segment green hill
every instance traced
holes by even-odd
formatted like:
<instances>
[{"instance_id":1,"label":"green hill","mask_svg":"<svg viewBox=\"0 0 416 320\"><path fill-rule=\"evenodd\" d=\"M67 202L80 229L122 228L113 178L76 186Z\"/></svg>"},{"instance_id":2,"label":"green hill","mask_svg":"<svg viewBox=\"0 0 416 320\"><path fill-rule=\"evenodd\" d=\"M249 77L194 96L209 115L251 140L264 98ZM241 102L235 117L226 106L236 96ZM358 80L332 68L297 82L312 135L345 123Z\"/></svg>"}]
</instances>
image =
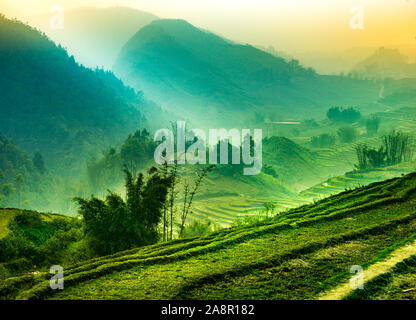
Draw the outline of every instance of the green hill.
<instances>
[{"instance_id":1,"label":"green hill","mask_svg":"<svg viewBox=\"0 0 416 320\"><path fill-rule=\"evenodd\" d=\"M0 283L7 278L14 277L35 270L40 266L62 263L75 256L73 249L77 241L81 239L80 225L76 219L58 214L46 213L41 213L34 211L15 209L0 209Z\"/></svg>"},{"instance_id":2,"label":"green hill","mask_svg":"<svg viewBox=\"0 0 416 320\"><path fill-rule=\"evenodd\" d=\"M344 175L330 178L299 193L299 198L307 201L311 201L324 198L347 190L377 182L401 176L402 175L410 173L416 169L416 161L411 161L388 167L368 170L354 171L348 172Z\"/></svg>"},{"instance_id":3,"label":"green hill","mask_svg":"<svg viewBox=\"0 0 416 320\"><path fill-rule=\"evenodd\" d=\"M394 272L404 272L399 266L416 248L416 216L414 211L416 198L416 173L388 180L335 195L312 204L282 212L275 217L254 225L228 228L203 237L177 240L131 250L65 267L65 291L50 290L48 273L31 274L9 279L1 285L0 294L3 298L34 299L254 299L318 299L349 282L351 266L358 265L369 271L375 269L384 261L392 262L392 257L402 253L401 259L396 259Z\"/></svg>"},{"instance_id":4,"label":"green hill","mask_svg":"<svg viewBox=\"0 0 416 320\"><path fill-rule=\"evenodd\" d=\"M144 123L143 110L152 109L156 106L147 102L131 88L125 87L122 82L111 73L100 70L93 71L77 64L62 47L58 47L44 35L32 28L15 20L9 20L0 15L0 131L13 140L20 147L29 152L41 151L45 158L45 162L51 166L64 165L66 170L63 174L74 173L69 169L84 164L85 157L95 155L108 145L119 142L120 138L135 130L139 125Z\"/></svg>"},{"instance_id":5,"label":"green hill","mask_svg":"<svg viewBox=\"0 0 416 320\"><path fill-rule=\"evenodd\" d=\"M283 59L249 45L238 44L209 32L195 27L183 20L156 20L139 30L124 46L113 68L116 74L134 88L143 88L146 94L169 110L173 110L184 118L193 120L198 125L216 124L229 127L238 124L243 120L253 120L253 116L256 112L262 114L271 113L273 117L278 118L297 115L301 112L307 112L309 116L323 111L333 104L358 104L374 101L379 90L378 85L368 82L333 76L319 76L311 69L302 68L296 60L287 62Z\"/></svg>"},{"instance_id":6,"label":"green hill","mask_svg":"<svg viewBox=\"0 0 416 320\"><path fill-rule=\"evenodd\" d=\"M263 138L263 165L262 172L255 176L243 176L243 165L231 165L219 166L208 175L196 196L190 220L199 219L210 219L215 225L228 226L239 218L250 215L257 214L264 209L264 202L273 202L278 210L283 210L289 207L294 207L304 202L296 199L297 192L306 186L312 186L327 176L326 171L322 169L316 155L307 149L284 137ZM140 138L140 131L129 136L120 148L114 148L107 154L96 162L90 162L88 168L88 179L94 194L104 194L108 188L121 191L124 185L122 170L124 163L137 163L137 169L143 170L147 167L153 165L153 156L154 144L148 136ZM185 181L193 181L196 167L192 165L179 166L179 172L182 180L178 188L181 192L181 187ZM140 156L133 150L141 150Z\"/></svg>"}]
</instances>

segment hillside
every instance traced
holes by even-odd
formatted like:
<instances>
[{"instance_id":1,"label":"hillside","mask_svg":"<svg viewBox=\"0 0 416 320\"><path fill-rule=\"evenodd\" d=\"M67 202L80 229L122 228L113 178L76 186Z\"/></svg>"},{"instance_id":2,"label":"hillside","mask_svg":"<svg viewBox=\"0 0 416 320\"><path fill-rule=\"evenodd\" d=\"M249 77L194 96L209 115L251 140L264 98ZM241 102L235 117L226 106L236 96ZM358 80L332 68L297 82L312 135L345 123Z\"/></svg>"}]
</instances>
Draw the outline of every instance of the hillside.
<instances>
[{"instance_id":1,"label":"hillside","mask_svg":"<svg viewBox=\"0 0 416 320\"><path fill-rule=\"evenodd\" d=\"M54 180L44 163L41 153L36 153L31 157L24 151L15 145L11 139L9 139L0 133L0 207L29 207L27 206L47 207L50 203L46 194L51 191Z\"/></svg>"},{"instance_id":2,"label":"hillside","mask_svg":"<svg viewBox=\"0 0 416 320\"><path fill-rule=\"evenodd\" d=\"M268 114L277 119L297 115L301 112L307 112L311 116L326 109L332 104L358 104L373 101L380 88L373 83L332 76L319 76L311 69L304 68L295 60L287 62L283 59L249 45L238 44L209 32L195 27L183 20L157 20L139 30L124 46L113 68L114 72L127 83L136 88L143 88L144 92L168 110L174 110L178 116L199 125L219 125L228 127L239 124L244 120L252 122L254 113L258 113L264 118Z\"/></svg>"},{"instance_id":3,"label":"hillside","mask_svg":"<svg viewBox=\"0 0 416 320\"><path fill-rule=\"evenodd\" d=\"M324 198L329 196L335 194L358 187L385 180L401 176L402 175L410 173L416 169L416 161L410 161L389 167L358 171L352 171L340 176L330 178L301 192L298 197L306 201L312 201Z\"/></svg>"},{"instance_id":4,"label":"hillside","mask_svg":"<svg viewBox=\"0 0 416 320\"><path fill-rule=\"evenodd\" d=\"M6 278L14 277L35 269L41 265L48 265L55 263L62 263L75 256L74 245L76 241L80 239L81 232L79 230L80 226L76 219L57 214L15 209L0 209L0 284Z\"/></svg>"},{"instance_id":5,"label":"hillside","mask_svg":"<svg viewBox=\"0 0 416 320\"><path fill-rule=\"evenodd\" d=\"M46 33L49 37L67 49L69 53L75 57L76 61L90 68L103 67L107 70L110 70L124 44L142 27L157 19L155 15L130 8L124 7L94 8L92 7L83 7L72 10L65 11L64 22L64 29L52 29L50 25L51 14L36 16L30 20L31 25L35 26Z\"/></svg>"},{"instance_id":6,"label":"hillside","mask_svg":"<svg viewBox=\"0 0 416 320\"><path fill-rule=\"evenodd\" d=\"M146 101L131 88L125 87L122 82L111 73L100 70L93 71L77 64L63 48L57 46L44 35L28 26L14 20L9 20L0 15L0 100L0 131L14 140L17 145L27 151L32 152L41 151L47 164L54 167L65 165L65 174L72 173L70 169L84 163L86 156L94 156L110 144L120 142L120 138L135 130L138 126L145 123L141 111L156 108L153 104Z\"/></svg>"},{"instance_id":7,"label":"hillside","mask_svg":"<svg viewBox=\"0 0 416 320\"><path fill-rule=\"evenodd\" d=\"M229 228L204 237L184 239L131 250L65 267L65 291L52 291L49 286L49 274L28 274L22 277L7 279L0 288L0 294L3 298L34 299L250 299L309 299L324 298L335 291L340 292L345 283L349 283L351 265L360 265L372 275L369 284L384 271L391 270L390 279L397 273L405 274L400 281L411 280L408 270L413 270L410 263L407 269L400 268L400 264L410 262L414 264L416 217L414 210L416 201L416 173L388 180L338 194L309 205L282 212L274 218L255 225ZM354 293L350 290L337 298L349 297ZM383 283L397 288L397 281Z\"/></svg>"},{"instance_id":8,"label":"hillside","mask_svg":"<svg viewBox=\"0 0 416 320\"><path fill-rule=\"evenodd\" d=\"M410 63L408 57L400 53L400 51L396 49L390 49L381 47L368 57L356 65L351 71L353 74L368 78L375 79L394 78L392 79L411 78L416 77L416 63Z\"/></svg>"},{"instance_id":9,"label":"hillside","mask_svg":"<svg viewBox=\"0 0 416 320\"><path fill-rule=\"evenodd\" d=\"M260 175L250 176L243 175L243 165L220 165L207 176L195 198L194 207L190 216L190 220L199 219L208 219L217 225L228 226L242 216L256 214L264 208L263 203L272 201L275 205L277 210L281 210L299 205L302 201L294 200L298 191L319 182L327 175L326 170L322 169L316 155L306 148L300 146L289 139L282 137L271 137L263 140L263 167ZM153 152L155 145L147 133L143 136L144 132L138 132L128 137L120 148L113 148L103 157L94 162L89 162L88 169L88 180L94 194L104 194L109 188L121 192L124 186L122 170L124 163L137 163L137 169L143 170L153 164ZM178 188L181 192L183 184L194 180L196 167L192 165L178 166L181 182ZM134 150L141 150L140 155Z\"/></svg>"},{"instance_id":10,"label":"hillside","mask_svg":"<svg viewBox=\"0 0 416 320\"><path fill-rule=\"evenodd\" d=\"M271 137L263 140L263 164L262 173L257 176L243 176L241 167L219 168L209 174L201 188L201 196L197 196L194 209L190 218L207 219L218 225L226 226L244 217L261 215L264 208L264 203L271 202L275 205L275 210L280 211L303 204L304 200L296 198L297 192L320 181L327 176L326 170L320 166L317 156L306 148L300 146L289 139L282 137Z\"/></svg>"}]
</instances>

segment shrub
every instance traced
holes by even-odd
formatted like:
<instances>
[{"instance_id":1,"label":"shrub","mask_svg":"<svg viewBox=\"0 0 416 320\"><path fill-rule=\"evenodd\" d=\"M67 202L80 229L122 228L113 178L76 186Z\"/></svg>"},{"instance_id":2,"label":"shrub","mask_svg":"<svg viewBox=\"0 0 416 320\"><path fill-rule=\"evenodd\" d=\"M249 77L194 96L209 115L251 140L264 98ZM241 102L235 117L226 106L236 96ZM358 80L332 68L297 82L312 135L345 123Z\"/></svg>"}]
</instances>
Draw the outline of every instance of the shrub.
<instances>
[{"instance_id":1,"label":"shrub","mask_svg":"<svg viewBox=\"0 0 416 320\"><path fill-rule=\"evenodd\" d=\"M162 215L162 209L166 199L168 189L170 185L170 178L165 176L161 171L153 167L147 171L149 172L146 181L141 173L135 177L126 168L124 171L126 175L125 183L126 191L126 202L118 195L110 191L104 201L93 196L89 199L75 198L80 207L79 212L84 219L85 229L85 234L92 249L99 255L105 255L139 246L151 244L157 242L159 235L157 228L160 222Z\"/></svg>"},{"instance_id":2,"label":"shrub","mask_svg":"<svg viewBox=\"0 0 416 320\"><path fill-rule=\"evenodd\" d=\"M311 143L312 147L320 148L324 148L333 146L335 143L336 139L334 135L330 135L330 134L325 133L318 136L313 136L311 139Z\"/></svg>"},{"instance_id":3,"label":"shrub","mask_svg":"<svg viewBox=\"0 0 416 320\"><path fill-rule=\"evenodd\" d=\"M385 163L385 159L386 153L382 145L378 150L376 149L370 148L363 144L361 144L356 147L356 151L358 160L358 165L355 165L356 168L360 170L364 170L372 168L377 168L383 166Z\"/></svg>"},{"instance_id":4,"label":"shrub","mask_svg":"<svg viewBox=\"0 0 416 320\"><path fill-rule=\"evenodd\" d=\"M352 107L348 108L333 107L328 110L327 115L328 119L335 122L353 123L357 121L361 118L361 113L353 108Z\"/></svg>"},{"instance_id":5,"label":"shrub","mask_svg":"<svg viewBox=\"0 0 416 320\"><path fill-rule=\"evenodd\" d=\"M18 213L9 221L8 226L10 232L0 240L0 262L10 275L15 275L27 270L35 266L42 267L48 266L62 262L66 249L73 243L80 240L82 236L80 229L80 223L77 221L58 217L54 217L48 221L44 221L39 213L31 211L23 211Z\"/></svg>"},{"instance_id":6,"label":"shrub","mask_svg":"<svg viewBox=\"0 0 416 320\"><path fill-rule=\"evenodd\" d=\"M392 165L411 160L413 151L409 135L399 132L392 132L382 137L383 145L379 147L379 149L370 148L363 144L357 145L356 149L358 164L354 166L359 170L363 170L373 168L377 168L386 165Z\"/></svg>"},{"instance_id":7,"label":"shrub","mask_svg":"<svg viewBox=\"0 0 416 320\"><path fill-rule=\"evenodd\" d=\"M388 134L382 137L383 142L386 153L386 165L392 165L397 164L411 159L413 154L413 150L411 145L410 136L404 133L393 131Z\"/></svg>"},{"instance_id":8,"label":"shrub","mask_svg":"<svg viewBox=\"0 0 416 320\"><path fill-rule=\"evenodd\" d=\"M356 129L352 127L347 126L339 128L337 133L341 142L348 143L354 142L357 138L358 134Z\"/></svg>"},{"instance_id":9,"label":"shrub","mask_svg":"<svg viewBox=\"0 0 416 320\"><path fill-rule=\"evenodd\" d=\"M267 165L267 164L263 166L263 171L265 174L270 175L276 178L280 177L279 176L275 169L272 165Z\"/></svg>"},{"instance_id":10,"label":"shrub","mask_svg":"<svg viewBox=\"0 0 416 320\"><path fill-rule=\"evenodd\" d=\"M302 123L305 127L310 128L316 128L320 126L316 120L314 119L306 119L308 120L304 120Z\"/></svg>"},{"instance_id":11,"label":"shrub","mask_svg":"<svg viewBox=\"0 0 416 320\"><path fill-rule=\"evenodd\" d=\"M370 136L377 134L380 124L380 118L373 116L371 118L367 119L366 124L367 134Z\"/></svg>"},{"instance_id":12,"label":"shrub","mask_svg":"<svg viewBox=\"0 0 416 320\"><path fill-rule=\"evenodd\" d=\"M192 237L205 235L211 233L214 229L212 224L210 220L207 219L202 221L200 220L194 220L188 225L184 228L183 232L182 237Z\"/></svg>"}]
</instances>

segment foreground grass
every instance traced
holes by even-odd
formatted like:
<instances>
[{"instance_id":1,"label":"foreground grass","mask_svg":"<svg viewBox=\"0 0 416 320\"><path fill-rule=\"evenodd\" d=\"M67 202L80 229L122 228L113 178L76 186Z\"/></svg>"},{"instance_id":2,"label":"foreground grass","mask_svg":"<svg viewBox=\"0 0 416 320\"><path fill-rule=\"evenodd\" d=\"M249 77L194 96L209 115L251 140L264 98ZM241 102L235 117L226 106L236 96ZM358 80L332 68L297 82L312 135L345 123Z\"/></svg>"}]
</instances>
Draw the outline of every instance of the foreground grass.
<instances>
[{"instance_id":1,"label":"foreground grass","mask_svg":"<svg viewBox=\"0 0 416 320\"><path fill-rule=\"evenodd\" d=\"M274 218L255 225L228 228L204 237L178 240L118 253L114 255L91 260L65 268L65 290L55 292L49 288L49 274L28 275L10 280L0 286L0 294L3 298L34 299L244 299L314 299L345 281L349 275L348 271L352 265L370 265L379 261L397 247L411 240L416 233L416 173L400 178L392 179L338 194L315 203L284 212Z\"/></svg>"}]
</instances>

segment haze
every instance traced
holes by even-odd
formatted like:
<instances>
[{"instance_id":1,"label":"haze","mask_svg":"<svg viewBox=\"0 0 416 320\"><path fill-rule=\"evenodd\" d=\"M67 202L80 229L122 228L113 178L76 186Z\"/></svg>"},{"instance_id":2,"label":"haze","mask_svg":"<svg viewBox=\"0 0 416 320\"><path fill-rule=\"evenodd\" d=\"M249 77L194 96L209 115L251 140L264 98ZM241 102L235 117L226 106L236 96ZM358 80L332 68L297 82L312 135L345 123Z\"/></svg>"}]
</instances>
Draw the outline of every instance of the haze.
<instances>
[{"instance_id":1,"label":"haze","mask_svg":"<svg viewBox=\"0 0 416 320\"><path fill-rule=\"evenodd\" d=\"M301 61L302 65L313 68L323 74L336 74L349 71L355 65L380 47L397 48L414 62L416 55L416 1L410 0L341 0L337 1L323 0L226 0L153 0L149 1L125 0L42 0L37 1L15 0L0 0L0 12L23 21L28 21L42 13L48 13L55 4L67 10L83 6L107 7L125 6L152 13L161 18L179 18L184 19L198 27L209 30L229 39L265 48L273 47L281 56L295 58ZM358 5L364 9L363 29L351 29L350 23L355 14L349 11Z\"/></svg>"}]
</instances>

